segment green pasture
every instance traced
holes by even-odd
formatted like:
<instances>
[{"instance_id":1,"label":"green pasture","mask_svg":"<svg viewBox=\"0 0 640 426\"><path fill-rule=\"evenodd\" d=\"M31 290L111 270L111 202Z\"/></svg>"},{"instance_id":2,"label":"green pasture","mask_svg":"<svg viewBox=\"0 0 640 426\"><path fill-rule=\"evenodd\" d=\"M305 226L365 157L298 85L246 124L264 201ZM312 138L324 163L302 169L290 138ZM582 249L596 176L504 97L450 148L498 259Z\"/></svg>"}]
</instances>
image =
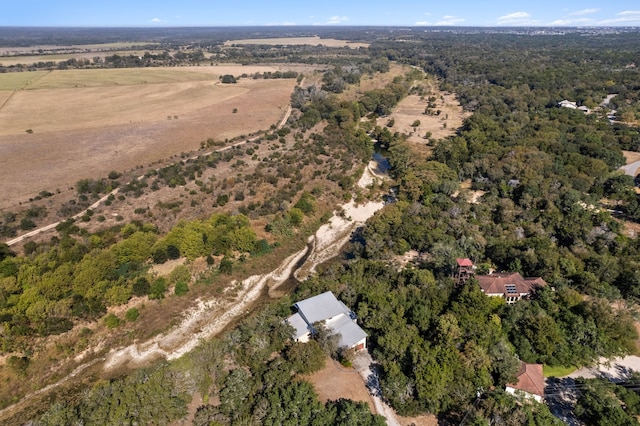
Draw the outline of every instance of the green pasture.
<instances>
[{"instance_id":1,"label":"green pasture","mask_svg":"<svg viewBox=\"0 0 640 426\"><path fill-rule=\"evenodd\" d=\"M10 91L23 89L28 87L49 72L47 71L36 71L32 72L20 72L0 73L0 91Z\"/></svg>"},{"instance_id":2,"label":"green pasture","mask_svg":"<svg viewBox=\"0 0 640 426\"><path fill-rule=\"evenodd\" d=\"M57 89L81 87L94 87L166 83L213 80L217 78L213 74L201 72L194 72L178 68L165 69L161 68L131 68L129 69L101 69L67 70L6 73L0 74L0 90L18 90Z\"/></svg>"}]
</instances>

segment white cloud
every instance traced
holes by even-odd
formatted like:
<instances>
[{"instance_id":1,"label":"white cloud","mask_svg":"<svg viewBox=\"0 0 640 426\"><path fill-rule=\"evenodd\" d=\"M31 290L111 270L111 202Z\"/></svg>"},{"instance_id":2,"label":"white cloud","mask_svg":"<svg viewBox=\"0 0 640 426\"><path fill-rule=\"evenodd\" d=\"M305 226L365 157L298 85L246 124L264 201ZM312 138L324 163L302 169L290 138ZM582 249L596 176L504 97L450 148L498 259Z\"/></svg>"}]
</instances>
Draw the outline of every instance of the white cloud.
<instances>
[{"instance_id":1,"label":"white cloud","mask_svg":"<svg viewBox=\"0 0 640 426\"><path fill-rule=\"evenodd\" d=\"M619 16L633 16L635 17L640 16L640 11L624 11L617 14Z\"/></svg>"},{"instance_id":2,"label":"white cloud","mask_svg":"<svg viewBox=\"0 0 640 426\"><path fill-rule=\"evenodd\" d=\"M151 19L151 22L154 23L160 23L165 22L165 21L159 18L155 18Z\"/></svg>"},{"instance_id":3,"label":"white cloud","mask_svg":"<svg viewBox=\"0 0 640 426\"><path fill-rule=\"evenodd\" d=\"M265 25L270 26L293 26L297 25L296 23L292 22L286 22L286 21L284 22L268 23Z\"/></svg>"},{"instance_id":4,"label":"white cloud","mask_svg":"<svg viewBox=\"0 0 640 426\"><path fill-rule=\"evenodd\" d=\"M434 25L439 26L450 26L457 25L465 21L465 19L450 15L444 15L441 20L435 23Z\"/></svg>"},{"instance_id":5,"label":"white cloud","mask_svg":"<svg viewBox=\"0 0 640 426\"><path fill-rule=\"evenodd\" d=\"M497 24L500 25L515 26L528 25L532 25L539 24L539 21L533 19L529 13L525 12L516 12L514 13L508 14L497 18Z\"/></svg>"},{"instance_id":6,"label":"white cloud","mask_svg":"<svg viewBox=\"0 0 640 426\"><path fill-rule=\"evenodd\" d=\"M593 24L594 20L590 18L578 18L576 19L561 19L554 21L549 24L551 26L563 26L582 25L586 25Z\"/></svg>"},{"instance_id":7,"label":"white cloud","mask_svg":"<svg viewBox=\"0 0 640 426\"><path fill-rule=\"evenodd\" d=\"M607 19L599 22L600 25L623 24L628 25L640 25L640 11L624 11L616 14L617 18Z\"/></svg>"},{"instance_id":8,"label":"white cloud","mask_svg":"<svg viewBox=\"0 0 640 426\"><path fill-rule=\"evenodd\" d=\"M415 26L430 26L431 24L430 22L426 21L419 21L414 23Z\"/></svg>"},{"instance_id":9,"label":"white cloud","mask_svg":"<svg viewBox=\"0 0 640 426\"><path fill-rule=\"evenodd\" d=\"M326 23L329 24L339 24L344 22L349 21L349 18L345 16L331 16Z\"/></svg>"},{"instance_id":10,"label":"white cloud","mask_svg":"<svg viewBox=\"0 0 640 426\"><path fill-rule=\"evenodd\" d=\"M531 16L529 13L525 12L517 12L505 15L498 18L498 21L510 21L526 19L530 18Z\"/></svg>"},{"instance_id":11,"label":"white cloud","mask_svg":"<svg viewBox=\"0 0 640 426\"><path fill-rule=\"evenodd\" d=\"M579 11L575 11L568 14L571 16L579 16L591 14L596 13L600 11L600 9L596 8L587 8L589 9L584 9Z\"/></svg>"}]
</instances>

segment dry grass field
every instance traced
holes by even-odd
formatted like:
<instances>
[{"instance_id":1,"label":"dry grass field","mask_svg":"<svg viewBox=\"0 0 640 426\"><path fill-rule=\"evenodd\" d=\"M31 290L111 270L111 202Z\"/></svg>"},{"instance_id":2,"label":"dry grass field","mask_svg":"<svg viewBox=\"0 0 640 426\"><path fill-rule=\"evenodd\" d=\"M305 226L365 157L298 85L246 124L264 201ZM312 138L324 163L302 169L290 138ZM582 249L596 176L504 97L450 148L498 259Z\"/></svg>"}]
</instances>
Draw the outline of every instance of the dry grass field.
<instances>
[{"instance_id":1,"label":"dry grass field","mask_svg":"<svg viewBox=\"0 0 640 426\"><path fill-rule=\"evenodd\" d=\"M375 414L375 407L364 382L359 373L355 369L343 367L331 358L327 358L325 362L325 367L321 370L305 377L305 379L312 383L318 395L321 402L325 403L330 400L337 400L341 398L346 398L355 401L361 401L368 404L371 412Z\"/></svg>"},{"instance_id":2,"label":"dry grass field","mask_svg":"<svg viewBox=\"0 0 640 426\"><path fill-rule=\"evenodd\" d=\"M391 63L389 72L383 73L377 73L372 76L366 74L362 76L359 85L348 87L344 92L339 95L342 100L353 101L359 98L363 93L371 90L383 88L392 82L395 77L404 76L410 67ZM319 75L316 84L322 84L321 79L322 75Z\"/></svg>"},{"instance_id":3,"label":"dry grass field","mask_svg":"<svg viewBox=\"0 0 640 426\"><path fill-rule=\"evenodd\" d=\"M263 80L241 79L238 84L224 85L218 83L218 75L278 71L275 67L213 66L164 69L95 70L58 71L40 74L26 73L21 79L13 76L3 83L4 75L0 76L0 87L13 87L14 91L0 91L0 191L0 210L26 200L44 190L53 191L73 185L81 178L104 177L112 170L124 171L198 148L201 141L211 138L219 140L267 129L281 118L286 109L295 80ZM29 90L14 90L21 85Z\"/></svg>"},{"instance_id":4,"label":"dry grass field","mask_svg":"<svg viewBox=\"0 0 640 426\"><path fill-rule=\"evenodd\" d=\"M5 55L27 53L32 53L40 51L48 52L80 50L85 51L98 51L122 49L133 48L142 44L147 45L159 45L159 43L149 42L139 43L141 42L115 42L111 43L86 44L80 45L40 45L24 47L23 46L5 47L0 48L0 55Z\"/></svg>"},{"instance_id":5,"label":"dry grass field","mask_svg":"<svg viewBox=\"0 0 640 426\"><path fill-rule=\"evenodd\" d=\"M389 117L379 118L377 124L383 126L393 119L394 124L390 131L396 131L409 135L408 141L417 152L426 153L430 152L425 136L427 132L431 133L430 139L440 139L453 134L470 114L463 111L454 94L442 92L435 92L437 97L435 110L441 110L439 115L429 115L423 114L427 105L427 100L417 95L410 95L401 101ZM421 123L417 126L412 126L417 119Z\"/></svg>"},{"instance_id":6,"label":"dry grass field","mask_svg":"<svg viewBox=\"0 0 640 426\"><path fill-rule=\"evenodd\" d=\"M6 73L0 74L0 94L6 91L13 91L23 89L50 72L48 71L34 71L32 72L24 72Z\"/></svg>"},{"instance_id":7,"label":"dry grass field","mask_svg":"<svg viewBox=\"0 0 640 426\"><path fill-rule=\"evenodd\" d=\"M224 46L241 45L313 45L315 46L320 45L330 47L348 47L356 49L360 47L368 47L370 44L351 42L345 40L325 39L324 40L317 36L313 37L302 37L280 38L249 39L233 40L225 41Z\"/></svg>"},{"instance_id":8,"label":"dry grass field","mask_svg":"<svg viewBox=\"0 0 640 426\"><path fill-rule=\"evenodd\" d=\"M151 49L137 51L132 49L143 44L147 47L159 44L151 42L146 43L122 42L117 43L112 43L62 46L46 45L23 47L0 47L0 65L7 66L14 66L20 64L30 64L40 62L53 62L57 63L71 59L87 59L91 60L95 57L105 58L104 57L116 54L124 56L133 55L142 56ZM165 50L151 51L151 53L161 53Z\"/></svg>"}]
</instances>

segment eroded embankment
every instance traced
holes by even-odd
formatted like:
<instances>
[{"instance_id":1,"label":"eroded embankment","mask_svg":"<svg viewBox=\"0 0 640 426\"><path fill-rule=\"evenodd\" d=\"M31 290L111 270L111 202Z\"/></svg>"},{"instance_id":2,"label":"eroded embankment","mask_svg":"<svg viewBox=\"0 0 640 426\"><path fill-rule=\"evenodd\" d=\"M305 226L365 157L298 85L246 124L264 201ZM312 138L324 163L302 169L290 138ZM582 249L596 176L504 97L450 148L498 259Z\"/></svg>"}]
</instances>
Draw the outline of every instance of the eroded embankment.
<instances>
[{"instance_id":1,"label":"eroded embankment","mask_svg":"<svg viewBox=\"0 0 640 426\"><path fill-rule=\"evenodd\" d=\"M385 204L381 202L370 202L358 205L352 201L340 207L327 224L321 226L310 239L307 247L289 256L273 271L267 274L251 276L235 286L239 288L238 295L228 302L223 299L199 300L196 306L186 312L180 324L169 332L157 336L146 342L133 344L121 349L113 350L107 355L104 367L106 371L119 367L136 368L159 358L176 359L195 348L201 339L207 339L221 332L226 326L246 312L255 303L266 288L272 290L281 285L293 275L297 280L303 280L315 271L316 266L337 255L348 240L352 233ZM381 177L374 174L372 167L368 167L357 185L365 188ZM306 255L305 261L295 269Z\"/></svg>"},{"instance_id":2,"label":"eroded embankment","mask_svg":"<svg viewBox=\"0 0 640 426\"><path fill-rule=\"evenodd\" d=\"M0 420L22 409L33 398L56 388L91 367L98 366L103 361L102 369L108 373L122 368L129 369L141 367L161 358L170 360L178 358L196 347L202 339L207 339L223 331L227 326L247 313L261 296L265 289L273 290L287 281L292 275L301 280L306 278L315 271L316 266L337 255L348 240L352 233L385 204L381 202L370 202L358 205L352 201L340 207L329 221L318 230L310 239L307 247L289 256L272 272L262 275L251 276L231 288L229 292L236 291L236 296L197 301L194 307L185 312L180 324L170 330L144 342L133 343L125 347L112 349L105 357L95 358L79 366L70 374L60 380L26 396L15 404L0 411ZM375 181L386 177L377 173L377 165L373 162L366 169L357 186L365 189ZM94 351L86 351L84 355L88 355Z\"/></svg>"}]
</instances>

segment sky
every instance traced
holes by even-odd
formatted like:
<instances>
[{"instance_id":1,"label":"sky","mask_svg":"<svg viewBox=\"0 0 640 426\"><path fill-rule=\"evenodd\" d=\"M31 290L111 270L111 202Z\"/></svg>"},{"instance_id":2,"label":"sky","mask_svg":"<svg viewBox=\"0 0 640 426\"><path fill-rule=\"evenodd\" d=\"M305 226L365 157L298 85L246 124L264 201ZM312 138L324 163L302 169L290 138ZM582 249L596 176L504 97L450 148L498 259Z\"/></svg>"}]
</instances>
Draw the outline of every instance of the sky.
<instances>
[{"instance_id":1,"label":"sky","mask_svg":"<svg viewBox=\"0 0 640 426\"><path fill-rule=\"evenodd\" d=\"M153 1L145 0L0 0L0 26L129 27L245 26L312 25L359 26L363 25L392 26L640 26L640 0L618 0L614 2L563 0L514 1L510 0L366 0L325 0L286 2L278 0L157 0Z\"/></svg>"}]
</instances>

